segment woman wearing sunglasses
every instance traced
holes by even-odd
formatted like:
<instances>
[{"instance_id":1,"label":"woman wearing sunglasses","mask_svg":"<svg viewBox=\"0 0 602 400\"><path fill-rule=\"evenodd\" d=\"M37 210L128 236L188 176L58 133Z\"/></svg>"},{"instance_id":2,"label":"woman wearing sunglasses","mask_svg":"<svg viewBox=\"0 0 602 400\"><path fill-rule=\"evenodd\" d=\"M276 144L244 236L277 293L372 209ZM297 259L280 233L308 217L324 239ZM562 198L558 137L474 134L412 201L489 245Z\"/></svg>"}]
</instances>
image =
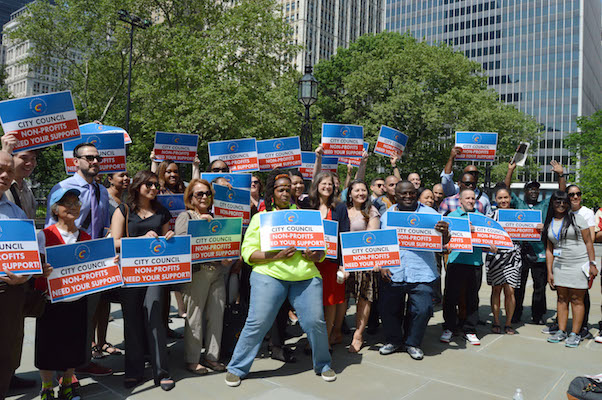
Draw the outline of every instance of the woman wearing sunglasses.
<instances>
[{"instance_id":1,"label":"woman wearing sunglasses","mask_svg":"<svg viewBox=\"0 0 602 400\"><path fill-rule=\"evenodd\" d=\"M175 388L175 383L170 376L165 325L162 320L162 311L167 300L163 286L149 286L147 287L134 287L121 289L121 298L124 322L124 334L126 350L125 359L125 377L124 384L126 388L135 387L144 381L144 371L146 347L147 342L155 384L167 391ZM113 215L111 226L111 234L115 241L116 250L120 250L122 237L145 237L156 238L163 235L167 241L175 234L169 229L170 212L159 203L156 197L159 189L159 181L157 175L147 170L142 170L135 175L129 189L128 204L121 204Z\"/></svg>"},{"instance_id":2,"label":"woman wearing sunglasses","mask_svg":"<svg viewBox=\"0 0 602 400\"><path fill-rule=\"evenodd\" d=\"M199 363L203 346L205 349L204 364L216 372L224 371L225 367L219 360L226 292L225 287L224 274L229 263L215 262L201 262L193 264L192 281L183 287L183 297L186 315L185 321L184 341L186 364L187 370L198 375L206 374L209 370ZM180 214L176 220L175 227L175 235L186 235L188 231L188 224L190 220L203 220L210 221L214 218L211 213L213 201L213 193L210 183L202 179L193 179L184 192L184 200L187 211Z\"/></svg>"},{"instance_id":3,"label":"woman wearing sunglasses","mask_svg":"<svg viewBox=\"0 0 602 400\"><path fill-rule=\"evenodd\" d=\"M557 290L557 313L559 329L552 335L547 338L548 342L557 343L566 340L565 345L569 347L577 347L581 339L579 335L584 317L584 297L588 287L588 279L593 279L598 273L590 230L584 218L570 210L569 197L567 193L562 191L555 191L551 198L550 205L545 221L543 237L547 239L546 244L546 262L549 286ZM569 301L573 312L572 331L568 336L566 332L569 309Z\"/></svg>"}]
</instances>

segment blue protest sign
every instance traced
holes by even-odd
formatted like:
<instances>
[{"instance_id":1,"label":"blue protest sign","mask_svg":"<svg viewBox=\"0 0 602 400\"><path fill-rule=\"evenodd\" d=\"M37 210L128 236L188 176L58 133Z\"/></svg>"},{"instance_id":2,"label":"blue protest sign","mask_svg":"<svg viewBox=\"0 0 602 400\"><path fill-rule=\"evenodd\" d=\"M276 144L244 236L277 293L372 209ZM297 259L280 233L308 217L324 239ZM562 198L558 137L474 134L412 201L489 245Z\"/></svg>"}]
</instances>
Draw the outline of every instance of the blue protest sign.
<instances>
[{"instance_id":1,"label":"blue protest sign","mask_svg":"<svg viewBox=\"0 0 602 400\"><path fill-rule=\"evenodd\" d=\"M308 248L312 250L325 250L326 246L324 238L324 229L320 212L316 210L283 210L264 213L260 213L260 234L261 250L266 251L284 249L291 246L295 247L300 250L304 250Z\"/></svg>"},{"instance_id":2,"label":"blue protest sign","mask_svg":"<svg viewBox=\"0 0 602 400\"><path fill-rule=\"evenodd\" d=\"M293 137L272 139L257 141L257 148L259 163L259 167L261 171L269 171L278 168L293 168L301 166L301 154L300 141L298 136Z\"/></svg>"},{"instance_id":3,"label":"blue protest sign","mask_svg":"<svg viewBox=\"0 0 602 400\"><path fill-rule=\"evenodd\" d=\"M255 171L259 170L259 166L256 141L255 137L248 139L237 139L224 141L210 142L208 145L210 162L217 160L222 160L228 165L231 172L250 171Z\"/></svg>"},{"instance_id":4,"label":"blue protest sign","mask_svg":"<svg viewBox=\"0 0 602 400\"><path fill-rule=\"evenodd\" d=\"M384 229L381 230L350 232L341 233L341 249L343 260L343 266L346 271L354 271L371 270L375 267L387 268L400 267L400 250L398 242L397 233L395 229Z\"/></svg>"}]
</instances>

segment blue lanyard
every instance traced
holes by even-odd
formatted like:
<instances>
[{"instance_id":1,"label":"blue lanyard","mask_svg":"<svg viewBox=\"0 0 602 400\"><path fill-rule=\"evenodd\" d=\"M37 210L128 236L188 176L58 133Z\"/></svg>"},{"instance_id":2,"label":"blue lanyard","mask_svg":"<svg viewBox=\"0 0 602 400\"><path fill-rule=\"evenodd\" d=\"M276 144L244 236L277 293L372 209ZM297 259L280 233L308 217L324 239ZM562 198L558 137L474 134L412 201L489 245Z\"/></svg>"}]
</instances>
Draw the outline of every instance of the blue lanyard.
<instances>
[{"instance_id":1,"label":"blue lanyard","mask_svg":"<svg viewBox=\"0 0 602 400\"><path fill-rule=\"evenodd\" d=\"M563 225L564 221L564 217L559 228L557 232L555 233L552 225L551 229L552 233L555 239L559 242L560 240L560 235Z\"/></svg>"}]
</instances>

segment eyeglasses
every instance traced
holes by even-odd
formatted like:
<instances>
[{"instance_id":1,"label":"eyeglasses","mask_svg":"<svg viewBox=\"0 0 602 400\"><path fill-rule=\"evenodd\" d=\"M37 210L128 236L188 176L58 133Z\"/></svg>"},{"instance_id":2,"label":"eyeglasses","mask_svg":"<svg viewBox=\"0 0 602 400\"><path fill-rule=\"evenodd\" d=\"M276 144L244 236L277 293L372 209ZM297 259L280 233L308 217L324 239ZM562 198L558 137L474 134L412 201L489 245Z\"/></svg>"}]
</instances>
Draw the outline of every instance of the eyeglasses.
<instances>
[{"instance_id":1,"label":"eyeglasses","mask_svg":"<svg viewBox=\"0 0 602 400\"><path fill-rule=\"evenodd\" d=\"M472 181L463 181L460 183L462 183L466 186L475 186L476 188L476 182Z\"/></svg>"},{"instance_id":2,"label":"eyeglasses","mask_svg":"<svg viewBox=\"0 0 602 400\"><path fill-rule=\"evenodd\" d=\"M212 192L210 191L196 191L198 192L194 192L193 195L194 197L200 199L204 197L212 197Z\"/></svg>"},{"instance_id":3,"label":"eyeglasses","mask_svg":"<svg viewBox=\"0 0 602 400\"><path fill-rule=\"evenodd\" d=\"M376 184L376 186L380 188L380 187L384 187L386 185L384 184Z\"/></svg>"},{"instance_id":4,"label":"eyeglasses","mask_svg":"<svg viewBox=\"0 0 602 400\"><path fill-rule=\"evenodd\" d=\"M81 203L78 199L77 201L69 202L64 202L62 201L58 203L60 205L67 208L73 208L80 207L81 205Z\"/></svg>"},{"instance_id":5,"label":"eyeglasses","mask_svg":"<svg viewBox=\"0 0 602 400\"><path fill-rule=\"evenodd\" d=\"M255 180L251 182L251 185L258 185L261 183L257 180Z\"/></svg>"},{"instance_id":6,"label":"eyeglasses","mask_svg":"<svg viewBox=\"0 0 602 400\"><path fill-rule=\"evenodd\" d=\"M568 204L568 201L563 199L558 199L554 200L554 202L555 205Z\"/></svg>"},{"instance_id":7,"label":"eyeglasses","mask_svg":"<svg viewBox=\"0 0 602 400\"><path fill-rule=\"evenodd\" d=\"M96 160L98 162L102 162L103 158L102 156L98 155L83 155L77 157L80 158L84 159L89 162Z\"/></svg>"},{"instance_id":8,"label":"eyeglasses","mask_svg":"<svg viewBox=\"0 0 602 400\"><path fill-rule=\"evenodd\" d=\"M159 183L154 181L148 181L143 183L147 188L148 189L153 189L151 188L159 189Z\"/></svg>"},{"instance_id":9,"label":"eyeglasses","mask_svg":"<svg viewBox=\"0 0 602 400\"><path fill-rule=\"evenodd\" d=\"M219 168L215 167L210 170L213 172L229 172L229 168L227 167Z\"/></svg>"},{"instance_id":10,"label":"eyeglasses","mask_svg":"<svg viewBox=\"0 0 602 400\"><path fill-rule=\"evenodd\" d=\"M572 198L575 197L580 197L582 196L582 192L575 192L571 193L568 193L568 196Z\"/></svg>"}]
</instances>

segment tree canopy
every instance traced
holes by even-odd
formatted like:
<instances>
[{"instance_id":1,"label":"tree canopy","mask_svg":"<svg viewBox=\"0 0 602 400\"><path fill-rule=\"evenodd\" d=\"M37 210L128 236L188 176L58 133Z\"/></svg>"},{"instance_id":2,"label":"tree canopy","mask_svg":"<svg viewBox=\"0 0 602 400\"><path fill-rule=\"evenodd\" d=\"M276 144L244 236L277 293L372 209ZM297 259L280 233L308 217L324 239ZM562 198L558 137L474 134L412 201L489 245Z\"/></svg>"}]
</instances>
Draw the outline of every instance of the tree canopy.
<instances>
[{"instance_id":1,"label":"tree canopy","mask_svg":"<svg viewBox=\"0 0 602 400\"><path fill-rule=\"evenodd\" d=\"M362 36L347 49L339 49L335 56L316 65L315 74L320 83L320 96L318 101L319 117L324 122L335 122L364 125L366 138L373 150L381 124L403 131L409 138L401 163L403 173L419 172L425 182L436 183L453 145L452 132L461 130L491 132L499 132L498 154L503 161L511 157L520 141L538 142L538 125L533 118L522 113L513 106L499 102L497 92L487 88L486 76L482 74L480 65L467 59L460 53L445 45L430 46L409 36L396 33L386 32L380 34ZM376 165L388 165L388 160L374 155L369 162L369 177L376 175Z\"/></svg>"},{"instance_id":2,"label":"tree canopy","mask_svg":"<svg viewBox=\"0 0 602 400\"><path fill-rule=\"evenodd\" d=\"M573 163L577 168L577 182L583 194L583 200L586 206L591 207L597 207L602 205L602 172L602 111L599 111L588 117L580 117L577 121L578 132L571 133L565 141L566 146L575 154Z\"/></svg>"}]
</instances>

